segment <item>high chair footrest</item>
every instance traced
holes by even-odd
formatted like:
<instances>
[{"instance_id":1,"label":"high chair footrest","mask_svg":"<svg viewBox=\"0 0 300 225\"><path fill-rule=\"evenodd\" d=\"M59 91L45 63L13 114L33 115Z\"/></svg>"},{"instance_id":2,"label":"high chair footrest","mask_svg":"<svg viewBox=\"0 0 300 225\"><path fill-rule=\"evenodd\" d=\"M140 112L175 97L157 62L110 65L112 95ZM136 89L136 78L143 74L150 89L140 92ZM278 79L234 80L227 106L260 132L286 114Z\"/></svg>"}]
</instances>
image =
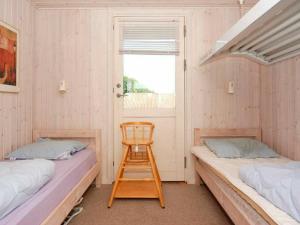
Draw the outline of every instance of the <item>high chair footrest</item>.
<instances>
[{"instance_id":1,"label":"high chair footrest","mask_svg":"<svg viewBox=\"0 0 300 225\"><path fill-rule=\"evenodd\" d=\"M147 171L151 169L151 166L141 166L137 165L139 166L129 165L131 166L123 166L123 169L128 170L134 170L135 171L140 170L144 171L145 169Z\"/></svg>"},{"instance_id":2,"label":"high chair footrest","mask_svg":"<svg viewBox=\"0 0 300 225\"><path fill-rule=\"evenodd\" d=\"M126 160L126 164L131 164L129 163L134 164L143 164L148 163L149 165L149 160L138 160L128 159L130 160Z\"/></svg>"},{"instance_id":3,"label":"high chair footrest","mask_svg":"<svg viewBox=\"0 0 300 225\"><path fill-rule=\"evenodd\" d=\"M147 182L154 181L154 178L120 178L119 181L130 182L134 182L132 181L139 182Z\"/></svg>"},{"instance_id":4,"label":"high chair footrest","mask_svg":"<svg viewBox=\"0 0 300 225\"><path fill-rule=\"evenodd\" d=\"M120 182L116 191L115 198L159 198L159 196L154 181L149 182L133 181L128 182L124 181L120 181Z\"/></svg>"}]
</instances>

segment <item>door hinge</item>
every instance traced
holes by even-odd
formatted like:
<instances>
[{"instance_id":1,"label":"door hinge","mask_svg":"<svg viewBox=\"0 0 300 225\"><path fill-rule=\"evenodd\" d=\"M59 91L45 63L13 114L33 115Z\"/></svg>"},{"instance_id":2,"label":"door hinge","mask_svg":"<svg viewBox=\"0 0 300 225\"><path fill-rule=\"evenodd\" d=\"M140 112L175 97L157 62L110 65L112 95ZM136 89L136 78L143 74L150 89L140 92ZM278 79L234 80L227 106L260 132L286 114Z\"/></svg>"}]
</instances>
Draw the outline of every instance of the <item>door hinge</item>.
<instances>
[{"instance_id":1,"label":"door hinge","mask_svg":"<svg viewBox=\"0 0 300 225\"><path fill-rule=\"evenodd\" d=\"M187 62L185 58L184 60L184 71L188 70L187 69Z\"/></svg>"},{"instance_id":2,"label":"door hinge","mask_svg":"<svg viewBox=\"0 0 300 225\"><path fill-rule=\"evenodd\" d=\"M114 165L114 160L113 162L113 167Z\"/></svg>"},{"instance_id":3,"label":"door hinge","mask_svg":"<svg viewBox=\"0 0 300 225\"><path fill-rule=\"evenodd\" d=\"M113 94L115 92L115 88L113 88Z\"/></svg>"},{"instance_id":4,"label":"door hinge","mask_svg":"<svg viewBox=\"0 0 300 225\"><path fill-rule=\"evenodd\" d=\"M113 31L115 29L115 25L113 25Z\"/></svg>"},{"instance_id":5,"label":"door hinge","mask_svg":"<svg viewBox=\"0 0 300 225\"><path fill-rule=\"evenodd\" d=\"M185 155L184 160L184 167L186 170L187 166L187 159Z\"/></svg>"},{"instance_id":6,"label":"door hinge","mask_svg":"<svg viewBox=\"0 0 300 225\"><path fill-rule=\"evenodd\" d=\"M184 25L184 37L186 37L187 31L186 25Z\"/></svg>"}]
</instances>

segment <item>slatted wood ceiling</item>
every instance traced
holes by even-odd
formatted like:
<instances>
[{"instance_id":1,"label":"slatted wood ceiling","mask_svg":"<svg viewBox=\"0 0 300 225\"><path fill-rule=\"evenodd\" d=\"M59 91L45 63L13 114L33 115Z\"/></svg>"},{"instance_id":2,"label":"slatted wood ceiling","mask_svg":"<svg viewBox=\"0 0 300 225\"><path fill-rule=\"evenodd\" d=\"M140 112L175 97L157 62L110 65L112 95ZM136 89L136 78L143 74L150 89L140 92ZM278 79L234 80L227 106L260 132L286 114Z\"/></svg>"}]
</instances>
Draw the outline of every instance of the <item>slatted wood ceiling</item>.
<instances>
[{"instance_id":1,"label":"slatted wood ceiling","mask_svg":"<svg viewBox=\"0 0 300 225\"><path fill-rule=\"evenodd\" d=\"M225 6L229 7L233 6L237 6L239 0L181 0L183 1L175 0L95 0L91 1L83 0L32 0L32 3L37 7L42 7L40 8L47 7L45 8L54 7L93 7L98 6L96 7L119 6L131 6L129 7L138 6L152 6L154 7L163 6L169 7L176 6ZM244 4L247 8L253 6L258 0L245 0Z\"/></svg>"}]
</instances>

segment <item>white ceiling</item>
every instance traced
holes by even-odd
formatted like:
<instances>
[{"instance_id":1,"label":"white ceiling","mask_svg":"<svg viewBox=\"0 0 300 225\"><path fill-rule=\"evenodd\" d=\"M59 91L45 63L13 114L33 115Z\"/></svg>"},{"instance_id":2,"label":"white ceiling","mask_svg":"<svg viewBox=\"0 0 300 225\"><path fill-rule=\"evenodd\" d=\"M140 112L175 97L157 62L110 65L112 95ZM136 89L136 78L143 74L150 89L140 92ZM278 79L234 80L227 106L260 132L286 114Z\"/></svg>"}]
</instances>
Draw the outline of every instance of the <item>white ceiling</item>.
<instances>
[{"instance_id":1,"label":"white ceiling","mask_svg":"<svg viewBox=\"0 0 300 225\"><path fill-rule=\"evenodd\" d=\"M169 7L176 6L238 6L238 0L31 0L34 5L39 8L58 7L96 7L115 6L119 6L123 7L128 6L171 6ZM252 6L259 0L245 0L245 6Z\"/></svg>"}]
</instances>

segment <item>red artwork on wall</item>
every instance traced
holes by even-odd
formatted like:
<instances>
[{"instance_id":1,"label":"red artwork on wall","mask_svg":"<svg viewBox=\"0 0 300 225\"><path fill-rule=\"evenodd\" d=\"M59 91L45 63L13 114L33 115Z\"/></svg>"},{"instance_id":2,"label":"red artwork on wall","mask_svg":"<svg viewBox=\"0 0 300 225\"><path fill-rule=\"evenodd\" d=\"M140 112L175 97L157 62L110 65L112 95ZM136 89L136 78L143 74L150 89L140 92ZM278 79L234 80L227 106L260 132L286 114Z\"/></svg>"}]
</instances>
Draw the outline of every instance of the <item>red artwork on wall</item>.
<instances>
[{"instance_id":1,"label":"red artwork on wall","mask_svg":"<svg viewBox=\"0 0 300 225\"><path fill-rule=\"evenodd\" d=\"M17 91L17 85L18 87L17 80L17 47L18 49L17 42L18 34L16 30L5 24L0 22L0 91Z\"/></svg>"}]
</instances>

